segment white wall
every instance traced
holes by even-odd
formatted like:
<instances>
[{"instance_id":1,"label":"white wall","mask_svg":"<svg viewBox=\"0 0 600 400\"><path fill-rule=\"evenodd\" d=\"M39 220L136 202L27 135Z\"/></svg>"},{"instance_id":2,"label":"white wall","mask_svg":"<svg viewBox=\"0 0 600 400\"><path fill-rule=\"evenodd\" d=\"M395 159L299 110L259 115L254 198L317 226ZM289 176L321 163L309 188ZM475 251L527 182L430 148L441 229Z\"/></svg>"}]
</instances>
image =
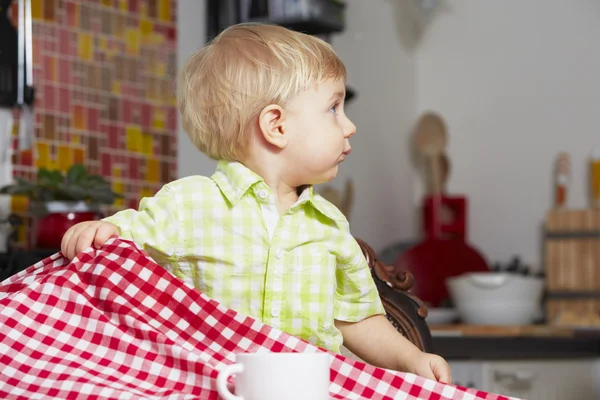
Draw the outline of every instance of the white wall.
<instances>
[{"instance_id":1,"label":"white wall","mask_svg":"<svg viewBox=\"0 0 600 400\"><path fill-rule=\"evenodd\" d=\"M356 99L348 105L347 112L358 127L358 133L351 141L353 153L342 166L340 174L333 184L342 188L346 178L352 177L357 191L351 221L353 233L366 240L377 249L399 239L415 236L413 227L415 218L412 208L413 186L407 150L408 131L415 114L415 61L406 45L400 42L397 26L398 8L394 1L382 0L349 0L347 11L347 31L334 37L333 44L349 70L349 83L358 93ZM178 62L180 66L191 53L205 42L205 1L189 0L179 0ZM180 176L195 174L211 174L216 164L196 150L180 126L178 148L179 154L178 167Z\"/></svg>"},{"instance_id":2,"label":"white wall","mask_svg":"<svg viewBox=\"0 0 600 400\"><path fill-rule=\"evenodd\" d=\"M178 0L177 9L178 26L177 49L177 61L178 71L190 55L205 44L206 36L206 0ZM181 177L192 175L211 175L216 166L216 162L212 160L196 149L181 126L181 122L178 118L178 175Z\"/></svg>"},{"instance_id":3,"label":"white wall","mask_svg":"<svg viewBox=\"0 0 600 400\"><path fill-rule=\"evenodd\" d=\"M420 112L429 109L439 110L447 120L450 133L449 151L453 166L448 189L455 193L466 193L470 201L469 228L470 242L480 248L490 260L505 260L515 253L536 264L540 261L540 226L552 200L551 176L555 154L563 149L572 153L574 175L569 205L582 208L587 200L586 163L591 147L600 143L595 115L600 107L600 4L594 0L529 2L484 0L446 1L444 9L428 25L419 44L410 43L411 29L407 11L398 0L348 0L347 31L334 37L333 44L349 69L349 82L359 95L346 109L359 129L352 141L354 152L344 164L334 185L341 187L348 176L356 182L357 194L351 222L353 232L380 249L388 243L416 236L419 222L414 199L420 198L421 189L408 155L410 127ZM178 60L180 64L205 41L205 0L179 0L179 19ZM212 173L215 163L196 150L180 127L179 138L179 176Z\"/></svg>"},{"instance_id":4,"label":"white wall","mask_svg":"<svg viewBox=\"0 0 600 400\"><path fill-rule=\"evenodd\" d=\"M357 133L351 140L353 151L350 157L343 164L334 185L341 187L348 177L355 181L356 195L351 218L351 228L354 235L363 238L377 250L395 241L414 237L416 219L412 202L414 189L411 163L408 150L409 131L414 119L415 111L416 81L415 60L409 45L400 40L401 36L398 30L398 8L395 0L348 0L346 30L333 38L333 45L347 67L349 74L348 85L356 89L357 97L347 104L346 112L357 126Z\"/></svg>"},{"instance_id":5,"label":"white wall","mask_svg":"<svg viewBox=\"0 0 600 400\"><path fill-rule=\"evenodd\" d=\"M449 187L451 192L468 194L470 201L470 239L492 260L507 259L513 254L521 254L527 261L538 263L541 255L540 226L552 201L551 179L554 159L558 151L565 150L572 154L573 181L569 204L574 207L583 207L587 200L587 161L592 147L600 145L600 2L593 0L566 1L562 0L530 1L512 0L467 0L448 2L447 8L430 26L418 50L416 107L418 111L435 108L447 118L451 142L448 150L453 164Z\"/></svg>"}]
</instances>

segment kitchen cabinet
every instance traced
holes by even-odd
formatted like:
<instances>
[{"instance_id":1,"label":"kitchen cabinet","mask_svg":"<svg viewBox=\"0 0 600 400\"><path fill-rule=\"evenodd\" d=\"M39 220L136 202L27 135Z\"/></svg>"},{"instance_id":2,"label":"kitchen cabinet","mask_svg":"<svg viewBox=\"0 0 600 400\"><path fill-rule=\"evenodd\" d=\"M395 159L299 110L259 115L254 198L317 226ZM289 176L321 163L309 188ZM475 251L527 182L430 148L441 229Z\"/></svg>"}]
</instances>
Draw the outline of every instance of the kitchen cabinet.
<instances>
[{"instance_id":1,"label":"kitchen cabinet","mask_svg":"<svg viewBox=\"0 0 600 400\"><path fill-rule=\"evenodd\" d=\"M595 400L600 399L600 359L593 358L567 360L563 359L527 360L449 360L453 376L453 382L457 385L476 388L485 391L530 400Z\"/></svg>"},{"instance_id":2,"label":"kitchen cabinet","mask_svg":"<svg viewBox=\"0 0 600 400\"><path fill-rule=\"evenodd\" d=\"M480 390L528 400L600 400L600 331L576 329L546 325L505 326L457 325L446 326L431 326L434 352L445 358L451 366L454 383L461 386L475 388Z\"/></svg>"}]
</instances>

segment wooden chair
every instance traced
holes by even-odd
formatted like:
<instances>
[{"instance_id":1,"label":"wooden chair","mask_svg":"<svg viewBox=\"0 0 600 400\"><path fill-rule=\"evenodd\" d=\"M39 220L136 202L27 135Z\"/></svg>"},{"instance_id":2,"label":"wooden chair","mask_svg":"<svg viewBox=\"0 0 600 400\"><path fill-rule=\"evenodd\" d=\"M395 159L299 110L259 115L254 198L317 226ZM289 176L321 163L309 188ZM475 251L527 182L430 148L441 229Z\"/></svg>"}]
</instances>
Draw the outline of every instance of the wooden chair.
<instances>
[{"instance_id":1,"label":"wooden chair","mask_svg":"<svg viewBox=\"0 0 600 400\"><path fill-rule=\"evenodd\" d=\"M396 271L393 266L386 265L379 261L374 250L365 242L360 239L356 238L371 269L372 275L377 287L389 321L404 336L422 351L432 352L432 340L431 333L425 319L427 315L427 309L423 302L408 292L412 288L414 281L412 274L407 271Z\"/></svg>"}]
</instances>

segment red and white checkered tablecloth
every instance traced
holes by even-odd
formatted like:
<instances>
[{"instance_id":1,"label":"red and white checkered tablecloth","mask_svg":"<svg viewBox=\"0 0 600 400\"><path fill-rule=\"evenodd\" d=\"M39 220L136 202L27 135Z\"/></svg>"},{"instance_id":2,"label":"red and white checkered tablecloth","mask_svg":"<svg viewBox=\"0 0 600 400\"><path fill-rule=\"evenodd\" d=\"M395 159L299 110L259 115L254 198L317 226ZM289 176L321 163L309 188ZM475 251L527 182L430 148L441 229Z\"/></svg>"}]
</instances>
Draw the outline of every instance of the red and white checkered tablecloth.
<instances>
[{"instance_id":1,"label":"red and white checkered tablecloth","mask_svg":"<svg viewBox=\"0 0 600 400\"><path fill-rule=\"evenodd\" d=\"M217 374L223 367L234 362L236 352L318 352L323 350L222 306L186 284L153 262L134 243L112 238L101 250L90 249L71 262L57 254L0 283L0 399L62 398L121 399L218 399L215 383ZM332 354L330 395L337 399L507 399L500 396L431 381L411 374L392 372Z\"/></svg>"}]
</instances>

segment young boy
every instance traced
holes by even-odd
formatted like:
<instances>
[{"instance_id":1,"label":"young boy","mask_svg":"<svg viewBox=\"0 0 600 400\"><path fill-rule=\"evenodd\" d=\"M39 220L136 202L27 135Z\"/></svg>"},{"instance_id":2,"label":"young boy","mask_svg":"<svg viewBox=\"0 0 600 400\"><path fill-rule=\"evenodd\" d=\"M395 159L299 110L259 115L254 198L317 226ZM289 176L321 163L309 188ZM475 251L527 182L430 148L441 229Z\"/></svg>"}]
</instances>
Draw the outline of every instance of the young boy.
<instances>
[{"instance_id":1,"label":"young boy","mask_svg":"<svg viewBox=\"0 0 600 400\"><path fill-rule=\"evenodd\" d=\"M337 208L313 191L312 185L328 182L336 176L340 164L350 153L349 139L357 129L344 113L346 68L327 43L317 38L270 25L244 24L228 28L208 45L193 55L182 69L178 84L178 98L183 125L192 141L202 152L219 161L213 177L191 176L166 184L154 197L142 199L138 210L125 210L103 220L78 224L65 233L61 250L68 259L91 245L98 247L114 234L132 240L147 249L151 257L174 274L226 306L324 348L338 352L342 343L359 357L376 366L410 372L449 383L451 379L448 364L439 356L423 353L397 332L387 320L365 258L350 232L347 220Z\"/></svg>"}]
</instances>

